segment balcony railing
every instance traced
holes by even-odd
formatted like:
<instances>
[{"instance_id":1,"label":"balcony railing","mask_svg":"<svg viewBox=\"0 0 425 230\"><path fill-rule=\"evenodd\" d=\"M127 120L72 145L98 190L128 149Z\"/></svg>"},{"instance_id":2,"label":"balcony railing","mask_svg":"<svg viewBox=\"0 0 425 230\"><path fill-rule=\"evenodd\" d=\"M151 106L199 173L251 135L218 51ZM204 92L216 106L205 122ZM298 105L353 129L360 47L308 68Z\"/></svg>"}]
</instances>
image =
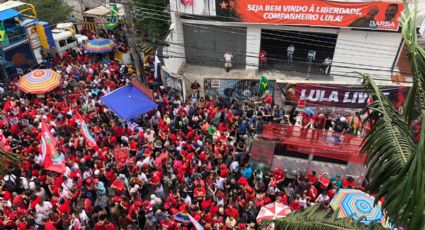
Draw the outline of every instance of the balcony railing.
<instances>
[{"instance_id":1,"label":"balcony railing","mask_svg":"<svg viewBox=\"0 0 425 230\"><path fill-rule=\"evenodd\" d=\"M6 31L5 36L7 36L7 39L4 39L4 41L2 43L3 48L5 48L18 42L20 42L27 39L25 28L21 26L17 26L10 28L6 28Z\"/></svg>"}]
</instances>

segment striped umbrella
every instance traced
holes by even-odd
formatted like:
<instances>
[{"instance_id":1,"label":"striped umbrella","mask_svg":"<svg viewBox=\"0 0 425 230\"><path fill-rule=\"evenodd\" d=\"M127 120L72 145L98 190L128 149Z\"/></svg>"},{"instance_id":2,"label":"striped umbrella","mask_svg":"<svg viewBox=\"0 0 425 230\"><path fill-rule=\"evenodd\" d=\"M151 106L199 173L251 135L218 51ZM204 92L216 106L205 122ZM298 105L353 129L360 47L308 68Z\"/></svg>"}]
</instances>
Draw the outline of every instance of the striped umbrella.
<instances>
[{"instance_id":1,"label":"striped umbrella","mask_svg":"<svg viewBox=\"0 0 425 230\"><path fill-rule=\"evenodd\" d=\"M111 52L115 46L115 44L112 40L108 39L93 39L83 46L86 52L91 53L104 53Z\"/></svg>"},{"instance_id":2,"label":"striped umbrella","mask_svg":"<svg viewBox=\"0 0 425 230\"><path fill-rule=\"evenodd\" d=\"M271 203L262 207L256 219L256 220L259 224L262 220L270 220L278 218L284 217L291 213L291 211L290 207L278 202L273 202L275 203Z\"/></svg>"},{"instance_id":3,"label":"striped umbrella","mask_svg":"<svg viewBox=\"0 0 425 230\"><path fill-rule=\"evenodd\" d=\"M385 217L382 211L380 202L378 202L378 205L374 205L375 199L371 196L359 190L351 189L340 189L334 197L331 202L331 207L335 210L339 208L338 216L342 218L352 216L353 220L357 220L363 217L365 218L361 220L362 223L369 224L376 221L382 224L386 223Z\"/></svg>"},{"instance_id":4,"label":"striped umbrella","mask_svg":"<svg viewBox=\"0 0 425 230\"><path fill-rule=\"evenodd\" d=\"M38 69L33 71L21 77L18 82L18 87L26 93L35 94L43 94L50 91L54 89L60 85L61 75L58 73L50 69Z\"/></svg>"}]
</instances>

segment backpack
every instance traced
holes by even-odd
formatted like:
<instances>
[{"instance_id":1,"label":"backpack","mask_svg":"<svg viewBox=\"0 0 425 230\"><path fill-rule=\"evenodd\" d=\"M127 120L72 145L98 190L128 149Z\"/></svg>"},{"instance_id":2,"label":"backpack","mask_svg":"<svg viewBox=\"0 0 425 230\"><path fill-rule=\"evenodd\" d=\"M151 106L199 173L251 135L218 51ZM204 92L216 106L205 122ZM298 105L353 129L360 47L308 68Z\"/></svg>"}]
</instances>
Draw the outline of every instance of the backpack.
<instances>
[{"instance_id":1,"label":"backpack","mask_svg":"<svg viewBox=\"0 0 425 230\"><path fill-rule=\"evenodd\" d=\"M29 181L31 182L35 182L33 183L37 186L35 187L42 187L42 185L38 178L35 178L34 176L34 178Z\"/></svg>"},{"instance_id":2,"label":"backpack","mask_svg":"<svg viewBox=\"0 0 425 230\"><path fill-rule=\"evenodd\" d=\"M7 191L11 193L13 192L17 192L18 191L18 187L16 183L16 176L11 174L10 174L6 176L8 176L8 180L5 180L4 185L3 183L2 189L3 191ZM15 178L12 177L14 176Z\"/></svg>"}]
</instances>

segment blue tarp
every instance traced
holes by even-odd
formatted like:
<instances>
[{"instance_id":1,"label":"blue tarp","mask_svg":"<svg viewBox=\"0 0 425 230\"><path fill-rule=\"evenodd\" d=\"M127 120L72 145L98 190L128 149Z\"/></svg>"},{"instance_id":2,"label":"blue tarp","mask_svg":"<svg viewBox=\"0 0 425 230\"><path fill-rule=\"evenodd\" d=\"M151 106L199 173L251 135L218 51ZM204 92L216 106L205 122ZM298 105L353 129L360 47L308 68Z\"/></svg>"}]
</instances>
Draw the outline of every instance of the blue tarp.
<instances>
[{"instance_id":1,"label":"blue tarp","mask_svg":"<svg viewBox=\"0 0 425 230\"><path fill-rule=\"evenodd\" d=\"M115 90L101 98L101 101L119 117L125 120L129 120L137 116L148 112L157 107L157 105L140 90L132 85L128 85Z\"/></svg>"},{"instance_id":2,"label":"blue tarp","mask_svg":"<svg viewBox=\"0 0 425 230\"><path fill-rule=\"evenodd\" d=\"M20 15L21 14L17 11L12 9L5 9L7 10L0 11L0 21L6 20L7 19L16 17Z\"/></svg>"}]
</instances>

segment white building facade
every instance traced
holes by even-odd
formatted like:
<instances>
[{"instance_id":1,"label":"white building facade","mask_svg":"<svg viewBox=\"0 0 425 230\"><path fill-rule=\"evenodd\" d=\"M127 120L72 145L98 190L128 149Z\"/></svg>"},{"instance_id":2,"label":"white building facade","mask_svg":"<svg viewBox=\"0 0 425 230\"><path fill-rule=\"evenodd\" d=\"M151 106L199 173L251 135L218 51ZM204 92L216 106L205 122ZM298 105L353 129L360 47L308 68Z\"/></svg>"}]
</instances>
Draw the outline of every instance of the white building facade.
<instances>
[{"instance_id":1,"label":"white building facade","mask_svg":"<svg viewBox=\"0 0 425 230\"><path fill-rule=\"evenodd\" d=\"M212 0L196 1L170 0L171 24L169 35L166 40L170 45L163 50L165 68L171 73L180 73L183 65L199 65L209 67L213 66L218 67L222 66L223 53L229 50L234 53L234 68L257 72L261 69L259 58L260 50L266 50L271 64L267 69L279 69L287 64L287 44L295 44L295 70L307 73L318 71L322 62L327 56L333 60L330 72L336 81L340 77L353 75L357 72L366 72L372 75L377 79L390 79L396 75L409 75L399 68L400 53L403 49L403 42L397 20L403 9L401 1L392 2L372 1L339 1L343 4L320 5L322 1L282 1L273 0L265 2L258 0ZM295 7L296 2L302 7L304 2L307 6L315 5L315 10L319 18L308 18L310 15L300 15L305 19L301 24L294 20L289 20L287 15L282 16L285 7ZM312 69L308 70L307 66L309 61L307 55L310 50L314 50L316 54ZM221 15L217 7L233 5L233 10L226 11L227 16ZM293 8L293 13L309 13ZM291 70L284 67L283 72L290 75ZM285 19L274 19L268 21L264 18L280 17ZM326 22L320 22L324 17L328 17ZM362 26L366 20L369 26ZM326 10L334 14L324 14ZM355 20L361 17L365 20ZM239 19L234 20L235 14ZM282 8L274 9L278 5ZM350 15L350 11L357 15ZM330 15L334 18L329 19ZM256 10L262 13L258 14Z\"/></svg>"}]
</instances>

